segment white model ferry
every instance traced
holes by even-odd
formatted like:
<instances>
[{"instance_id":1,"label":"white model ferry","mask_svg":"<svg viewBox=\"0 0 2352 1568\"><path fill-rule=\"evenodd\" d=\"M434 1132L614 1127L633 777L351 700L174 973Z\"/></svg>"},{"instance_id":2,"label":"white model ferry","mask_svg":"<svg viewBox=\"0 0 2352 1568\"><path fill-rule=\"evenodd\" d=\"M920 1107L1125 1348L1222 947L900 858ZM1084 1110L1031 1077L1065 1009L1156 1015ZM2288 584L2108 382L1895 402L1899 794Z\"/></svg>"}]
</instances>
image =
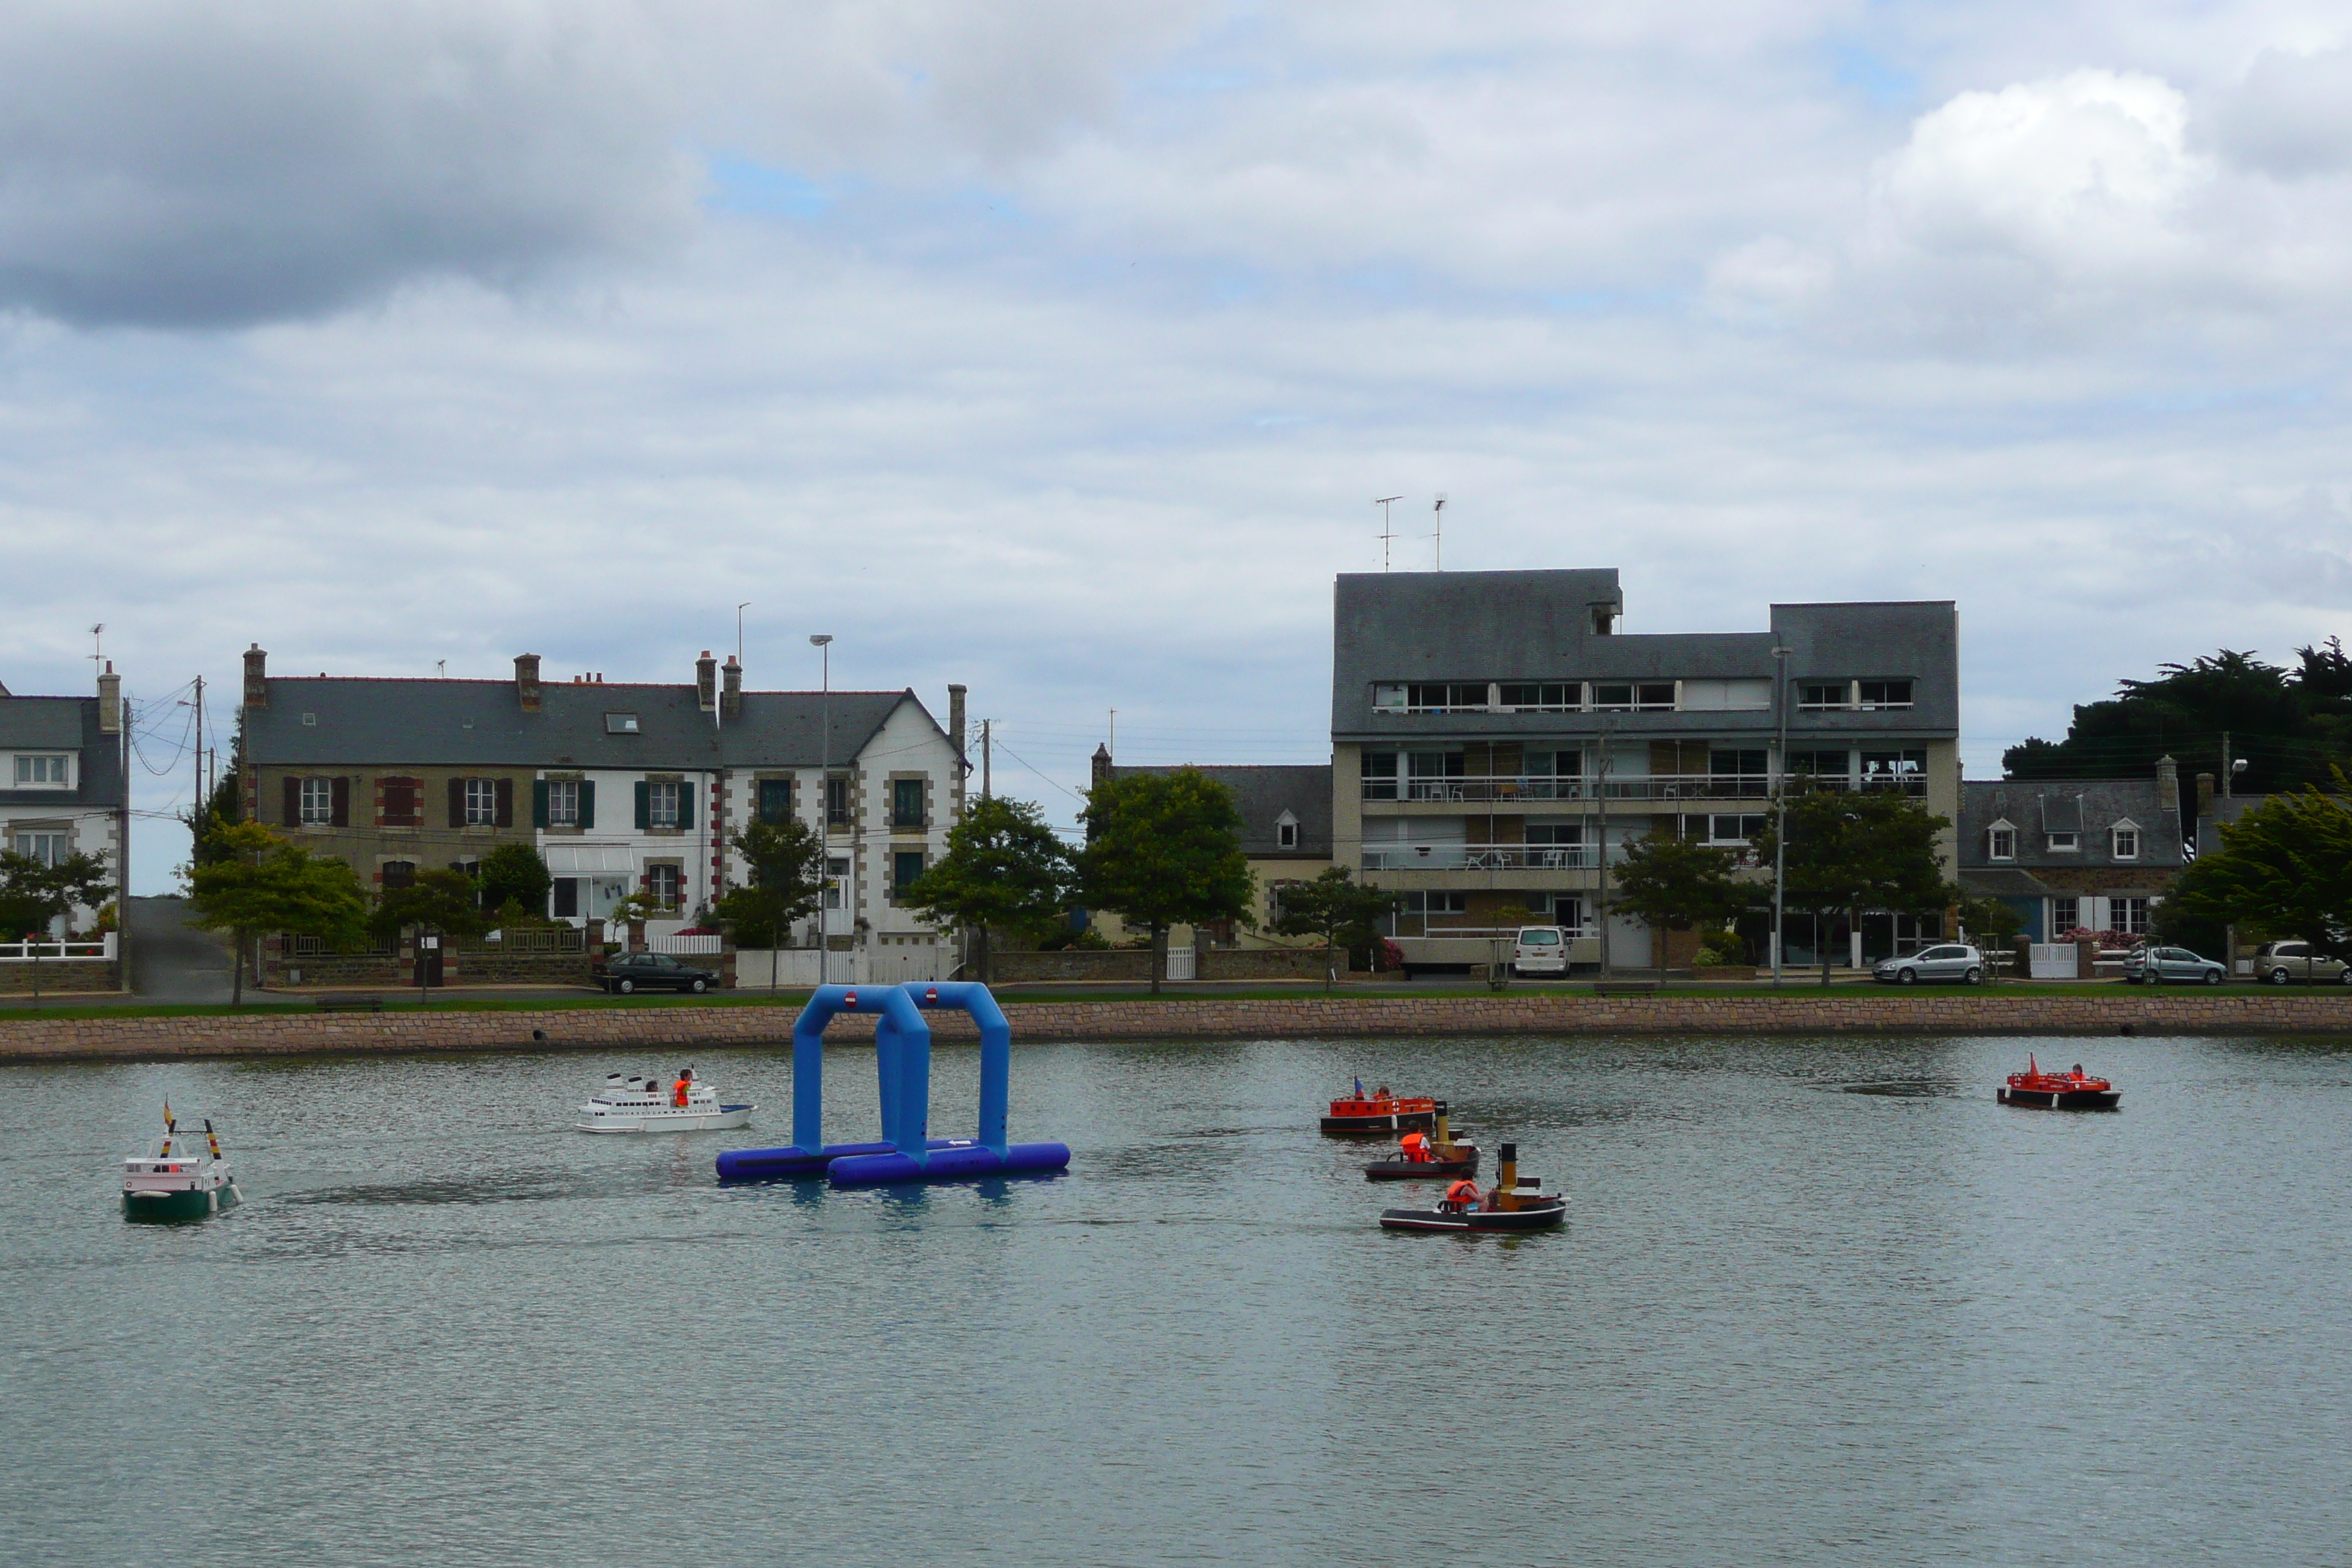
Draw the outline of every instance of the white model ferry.
<instances>
[{"instance_id":1,"label":"white model ferry","mask_svg":"<svg viewBox=\"0 0 2352 1568\"><path fill-rule=\"evenodd\" d=\"M590 1132L656 1132L711 1131L743 1128L757 1107L751 1104L720 1104L717 1090L698 1079L689 1066L667 1083L652 1076L609 1074L602 1089L582 1109L578 1130Z\"/></svg>"},{"instance_id":2,"label":"white model ferry","mask_svg":"<svg viewBox=\"0 0 2352 1568\"><path fill-rule=\"evenodd\" d=\"M205 1151L178 1150L176 1128L167 1104L165 1110L166 1134L152 1155L129 1157L124 1160L123 1213L132 1220L182 1220L205 1218L237 1205L241 1200L233 1174L208 1120L205 1124Z\"/></svg>"}]
</instances>

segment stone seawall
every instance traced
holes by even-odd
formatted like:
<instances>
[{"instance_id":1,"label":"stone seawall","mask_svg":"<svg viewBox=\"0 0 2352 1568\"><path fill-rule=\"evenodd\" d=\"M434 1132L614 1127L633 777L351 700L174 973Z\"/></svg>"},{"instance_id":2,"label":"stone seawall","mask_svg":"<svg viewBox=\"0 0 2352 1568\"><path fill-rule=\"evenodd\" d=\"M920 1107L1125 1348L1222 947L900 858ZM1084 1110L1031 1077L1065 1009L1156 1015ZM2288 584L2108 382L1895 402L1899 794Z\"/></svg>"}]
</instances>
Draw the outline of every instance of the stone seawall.
<instances>
[{"instance_id":1,"label":"stone seawall","mask_svg":"<svg viewBox=\"0 0 2352 1568\"><path fill-rule=\"evenodd\" d=\"M1273 1001L1216 998L1008 1004L1005 1009L1018 1040L1076 1040L1498 1035L2117 1034L2127 1025L2138 1035L2352 1034L2352 994L2333 990L2316 994L2054 995L1910 993L1806 997L1770 994L1607 998L1574 994L1480 997L1305 997ZM793 1011L787 1008L680 1005L627 1008L0 1020L0 1062L349 1053L719 1047L788 1041ZM972 1026L961 1013L931 1014L934 1031L943 1038L972 1038ZM869 1018L847 1015L836 1021L835 1036L871 1034Z\"/></svg>"}]
</instances>

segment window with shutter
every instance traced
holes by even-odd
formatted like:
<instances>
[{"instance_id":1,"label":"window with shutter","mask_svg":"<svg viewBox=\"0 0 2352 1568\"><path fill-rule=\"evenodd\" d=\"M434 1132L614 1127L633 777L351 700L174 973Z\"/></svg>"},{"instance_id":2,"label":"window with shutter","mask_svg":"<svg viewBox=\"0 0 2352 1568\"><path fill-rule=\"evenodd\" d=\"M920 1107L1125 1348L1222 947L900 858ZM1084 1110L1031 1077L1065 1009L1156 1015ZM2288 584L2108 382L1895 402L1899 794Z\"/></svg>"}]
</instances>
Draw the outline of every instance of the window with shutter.
<instances>
[{"instance_id":1,"label":"window with shutter","mask_svg":"<svg viewBox=\"0 0 2352 1568\"><path fill-rule=\"evenodd\" d=\"M351 778L340 776L331 780L331 825L337 827L348 826L350 822L350 811Z\"/></svg>"},{"instance_id":2,"label":"window with shutter","mask_svg":"<svg viewBox=\"0 0 2352 1568\"><path fill-rule=\"evenodd\" d=\"M696 786L682 783L673 786L677 791L678 803L676 825L681 831L693 829L696 823Z\"/></svg>"},{"instance_id":3,"label":"window with shutter","mask_svg":"<svg viewBox=\"0 0 2352 1568\"><path fill-rule=\"evenodd\" d=\"M758 816L761 822L772 825L781 825L789 820L792 813L792 781L788 779L763 779L759 782Z\"/></svg>"},{"instance_id":4,"label":"window with shutter","mask_svg":"<svg viewBox=\"0 0 2352 1568\"><path fill-rule=\"evenodd\" d=\"M550 812L550 785L548 781L541 779L533 781L532 793L532 808L533 825L535 828L545 829L551 826Z\"/></svg>"},{"instance_id":5,"label":"window with shutter","mask_svg":"<svg viewBox=\"0 0 2352 1568\"><path fill-rule=\"evenodd\" d=\"M646 781L639 780L635 784L635 827L639 831L646 831L650 826L650 808L649 800L652 785Z\"/></svg>"},{"instance_id":6,"label":"window with shutter","mask_svg":"<svg viewBox=\"0 0 2352 1568\"><path fill-rule=\"evenodd\" d=\"M514 781L510 778L499 778L494 781L495 797L495 811L493 826L502 827L512 827L514 814Z\"/></svg>"},{"instance_id":7,"label":"window with shutter","mask_svg":"<svg viewBox=\"0 0 2352 1568\"><path fill-rule=\"evenodd\" d=\"M283 808L281 821L284 826L296 826L301 824L301 780L290 776L283 779Z\"/></svg>"},{"instance_id":8,"label":"window with shutter","mask_svg":"<svg viewBox=\"0 0 2352 1568\"><path fill-rule=\"evenodd\" d=\"M466 782L459 778L453 778L448 781L446 793L447 805L446 826L455 828L463 826L466 822Z\"/></svg>"},{"instance_id":9,"label":"window with shutter","mask_svg":"<svg viewBox=\"0 0 2352 1568\"><path fill-rule=\"evenodd\" d=\"M595 827L595 784L593 780L583 780L579 785L579 812L578 826L584 830Z\"/></svg>"}]
</instances>

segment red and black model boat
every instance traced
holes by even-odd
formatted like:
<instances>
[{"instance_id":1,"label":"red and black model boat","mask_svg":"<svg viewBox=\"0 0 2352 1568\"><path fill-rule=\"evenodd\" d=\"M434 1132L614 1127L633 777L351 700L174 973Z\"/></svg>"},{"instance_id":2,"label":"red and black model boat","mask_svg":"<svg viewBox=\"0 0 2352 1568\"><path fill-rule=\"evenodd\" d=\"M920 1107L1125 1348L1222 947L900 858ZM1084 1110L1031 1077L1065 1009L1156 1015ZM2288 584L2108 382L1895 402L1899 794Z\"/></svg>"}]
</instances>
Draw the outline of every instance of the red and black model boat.
<instances>
[{"instance_id":1,"label":"red and black model boat","mask_svg":"<svg viewBox=\"0 0 2352 1568\"><path fill-rule=\"evenodd\" d=\"M1438 1102L1429 1098L1402 1098L1392 1095L1385 1085L1366 1096L1359 1080L1354 1094L1331 1100L1328 1114L1321 1119L1320 1129L1324 1134L1399 1134L1411 1131L1426 1131L1433 1126Z\"/></svg>"},{"instance_id":2,"label":"red and black model boat","mask_svg":"<svg viewBox=\"0 0 2352 1568\"><path fill-rule=\"evenodd\" d=\"M1366 1179L1377 1181L1448 1179L1475 1175L1481 1154L1475 1144L1456 1141L1452 1135L1445 1101L1437 1101L1433 1132L1410 1131L1402 1137L1398 1153L1366 1166Z\"/></svg>"},{"instance_id":3,"label":"red and black model boat","mask_svg":"<svg viewBox=\"0 0 2352 1568\"><path fill-rule=\"evenodd\" d=\"M1562 1194L1542 1193L1539 1178L1517 1174L1516 1144L1506 1143L1499 1148L1496 1186L1482 1194L1470 1181L1458 1182L1433 1209L1391 1208L1383 1211L1379 1221L1382 1228L1421 1231L1490 1231L1518 1232L1556 1228L1563 1224L1568 1203Z\"/></svg>"},{"instance_id":4,"label":"red and black model boat","mask_svg":"<svg viewBox=\"0 0 2352 1568\"><path fill-rule=\"evenodd\" d=\"M1996 1090L2000 1104L2018 1107L2074 1110L2113 1110L2119 1108L2120 1093L2106 1079L2086 1075L2079 1063L2066 1072L2042 1071L2031 1055L2027 1071L2010 1074L2004 1085Z\"/></svg>"}]
</instances>

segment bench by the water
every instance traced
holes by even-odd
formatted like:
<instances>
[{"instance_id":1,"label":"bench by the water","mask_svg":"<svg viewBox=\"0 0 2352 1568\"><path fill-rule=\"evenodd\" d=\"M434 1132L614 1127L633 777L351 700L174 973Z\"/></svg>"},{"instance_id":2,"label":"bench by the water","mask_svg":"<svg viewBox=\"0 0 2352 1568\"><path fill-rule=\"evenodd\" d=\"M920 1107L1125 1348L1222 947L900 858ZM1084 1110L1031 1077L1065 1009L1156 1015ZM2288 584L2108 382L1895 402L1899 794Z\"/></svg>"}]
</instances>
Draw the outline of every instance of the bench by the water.
<instances>
[{"instance_id":1,"label":"bench by the water","mask_svg":"<svg viewBox=\"0 0 2352 1568\"><path fill-rule=\"evenodd\" d=\"M384 1007L382 995L373 994L324 994L314 998L314 1007L322 1012L356 1012L381 1013Z\"/></svg>"}]
</instances>

